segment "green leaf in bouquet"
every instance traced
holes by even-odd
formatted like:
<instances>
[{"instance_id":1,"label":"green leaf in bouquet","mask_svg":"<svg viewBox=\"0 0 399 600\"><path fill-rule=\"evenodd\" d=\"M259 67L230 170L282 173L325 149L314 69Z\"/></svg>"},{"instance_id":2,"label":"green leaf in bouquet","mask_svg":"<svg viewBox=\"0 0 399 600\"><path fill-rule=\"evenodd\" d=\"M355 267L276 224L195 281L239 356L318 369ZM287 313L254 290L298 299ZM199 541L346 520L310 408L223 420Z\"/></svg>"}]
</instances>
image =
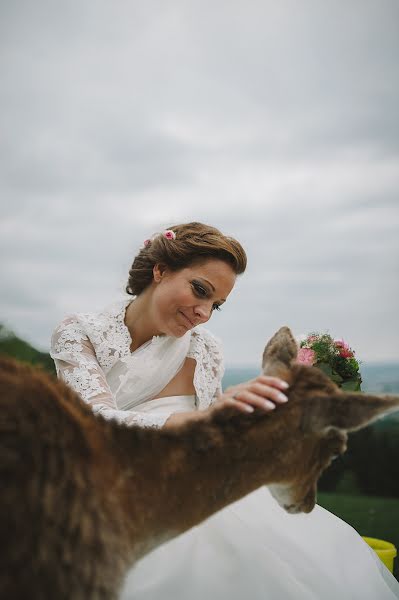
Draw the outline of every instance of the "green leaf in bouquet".
<instances>
[{"instance_id":1,"label":"green leaf in bouquet","mask_svg":"<svg viewBox=\"0 0 399 600\"><path fill-rule=\"evenodd\" d=\"M329 364L324 362L320 362L315 365L316 366L321 370L331 379L336 383L339 384L343 381L342 377L332 369L332 368Z\"/></svg>"},{"instance_id":2,"label":"green leaf in bouquet","mask_svg":"<svg viewBox=\"0 0 399 600\"><path fill-rule=\"evenodd\" d=\"M333 374L333 372L331 366L327 363L323 362L319 362L314 365L314 366L318 367L324 373L329 377L331 378Z\"/></svg>"},{"instance_id":3,"label":"green leaf in bouquet","mask_svg":"<svg viewBox=\"0 0 399 600\"><path fill-rule=\"evenodd\" d=\"M343 379L337 372L333 370L331 378L337 385L341 385L343 381Z\"/></svg>"},{"instance_id":4,"label":"green leaf in bouquet","mask_svg":"<svg viewBox=\"0 0 399 600\"><path fill-rule=\"evenodd\" d=\"M342 383L340 387L344 390L349 391L360 391L360 381L358 380L347 380Z\"/></svg>"}]
</instances>

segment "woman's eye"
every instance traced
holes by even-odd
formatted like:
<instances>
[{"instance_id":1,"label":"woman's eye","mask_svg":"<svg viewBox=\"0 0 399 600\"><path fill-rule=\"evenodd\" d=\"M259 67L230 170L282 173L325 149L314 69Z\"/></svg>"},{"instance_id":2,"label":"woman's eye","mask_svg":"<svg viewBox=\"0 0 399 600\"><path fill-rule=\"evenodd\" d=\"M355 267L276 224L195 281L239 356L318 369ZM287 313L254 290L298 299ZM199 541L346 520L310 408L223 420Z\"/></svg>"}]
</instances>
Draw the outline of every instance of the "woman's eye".
<instances>
[{"instance_id":1,"label":"woman's eye","mask_svg":"<svg viewBox=\"0 0 399 600\"><path fill-rule=\"evenodd\" d=\"M202 297L206 297L207 295L207 290L201 286L195 283L193 283L192 286L197 296Z\"/></svg>"},{"instance_id":2,"label":"woman's eye","mask_svg":"<svg viewBox=\"0 0 399 600\"><path fill-rule=\"evenodd\" d=\"M196 296L200 298L204 298L208 297L209 293L208 290L198 283L196 282L192 282L191 284L194 292ZM220 311L221 309L221 305L215 302L212 306L212 311L216 310Z\"/></svg>"}]
</instances>

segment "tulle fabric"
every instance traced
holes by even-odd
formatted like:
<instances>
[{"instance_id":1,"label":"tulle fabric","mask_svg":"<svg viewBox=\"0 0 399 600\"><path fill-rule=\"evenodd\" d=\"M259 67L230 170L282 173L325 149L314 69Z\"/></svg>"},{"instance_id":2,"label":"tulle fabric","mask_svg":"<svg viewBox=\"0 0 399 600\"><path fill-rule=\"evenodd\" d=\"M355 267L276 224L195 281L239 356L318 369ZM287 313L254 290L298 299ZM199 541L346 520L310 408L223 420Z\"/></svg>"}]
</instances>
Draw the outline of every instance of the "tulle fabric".
<instances>
[{"instance_id":1,"label":"tulle fabric","mask_svg":"<svg viewBox=\"0 0 399 600\"><path fill-rule=\"evenodd\" d=\"M281 509L265 486L220 511L196 527L156 549L142 559L129 571L119 600L338 600L394 600L399 598L399 584L373 551L352 527L317 504L312 513L292 515ZM145 410L178 412L194 406L194 397L177 396L152 401L141 407Z\"/></svg>"},{"instance_id":2,"label":"tulle fabric","mask_svg":"<svg viewBox=\"0 0 399 600\"><path fill-rule=\"evenodd\" d=\"M134 408L139 404L143 405L147 401L154 398L180 370L187 356L190 344L191 335L189 331L179 339L169 336L156 336L131 354L122 358L114 364L107 375L108 383L117 399L118 407L123 410Z\"/></svg>"}]
</instances>

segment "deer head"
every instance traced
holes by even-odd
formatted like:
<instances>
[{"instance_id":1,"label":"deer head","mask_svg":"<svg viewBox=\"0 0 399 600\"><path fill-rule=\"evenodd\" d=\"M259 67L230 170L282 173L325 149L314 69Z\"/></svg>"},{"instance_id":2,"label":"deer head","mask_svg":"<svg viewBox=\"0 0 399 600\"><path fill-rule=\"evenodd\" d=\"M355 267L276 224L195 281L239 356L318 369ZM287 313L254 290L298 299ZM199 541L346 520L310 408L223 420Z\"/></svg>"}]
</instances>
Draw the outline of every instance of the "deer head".
<instances>
[{"instance_id":1,"label":"deer head","mask_svg":"<svg viewBox=\"0 0 399 600\"><path fill-rule=\"evenodd\" d=\"M269 486L270 491L279 504L289 513L310 512L316 503L317 481L323 471L330 465L331 461L346 450L348 432L357 430L391 412L399 410L399 397L370 395L361 393L346 393L339 388L320 369L296 363L298 347L289 327L282 327L265 346L262 365L264 374L278 376L290 382L289 395L290 400L283 408L285 413L281 415L286 423L290 452L285 453L285 461L290 460L290 466L284 465L282 480Z\"/></svg>"}]
</instances>

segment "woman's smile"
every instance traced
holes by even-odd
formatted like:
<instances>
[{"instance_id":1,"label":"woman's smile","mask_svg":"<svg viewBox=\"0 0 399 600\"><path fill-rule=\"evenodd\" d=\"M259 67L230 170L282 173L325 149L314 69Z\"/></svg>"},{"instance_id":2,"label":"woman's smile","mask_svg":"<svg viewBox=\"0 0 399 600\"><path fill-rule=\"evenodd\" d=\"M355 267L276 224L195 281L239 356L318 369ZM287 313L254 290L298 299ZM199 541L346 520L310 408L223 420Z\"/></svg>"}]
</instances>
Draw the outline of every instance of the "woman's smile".
<instances>
[{"instance_id":1,"label":"woman's smile","mask_svg":"<svg viewBox=\"0 0 399 600\"><path fill-rule=\"evenodd\" d=\"M185 321L185 325L188 329L192 329L190 328L194 327L194 323L192 323L190 319L181 311L178 311L180 315L182 315Z\"/></svg>"}]
</instances>

